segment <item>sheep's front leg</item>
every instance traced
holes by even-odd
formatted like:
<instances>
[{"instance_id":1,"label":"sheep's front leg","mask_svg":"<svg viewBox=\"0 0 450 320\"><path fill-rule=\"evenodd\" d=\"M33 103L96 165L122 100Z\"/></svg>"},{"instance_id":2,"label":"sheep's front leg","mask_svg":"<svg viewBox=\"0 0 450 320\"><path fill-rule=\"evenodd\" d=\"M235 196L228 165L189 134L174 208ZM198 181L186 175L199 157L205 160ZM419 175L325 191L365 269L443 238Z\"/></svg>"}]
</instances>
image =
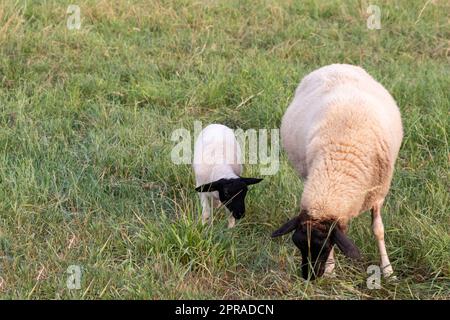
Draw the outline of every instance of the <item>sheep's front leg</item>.
<instances>
[{"instance_id":1,"label":"sheep's front leg","mask_svg":"<svg viewBox=\"0 0 450 320\"><path fill-rule=\"evenodd\" d=\"M324 276L331 276L333 273L335 267L334 250L334 246L331 250L327 259L325 268L324 272Z\"/></svg>"},{"instance_id":2,"label":"sheep's front leg","mask_svg":"<svg viewBox=\"0 0 450 320\"><path fill-rule=\"evenodd\" d=\"M236 220L231 214L228 218L228 227L229 229L234 227L235 225Z\"/></svg>"},{"instance_id":3,"label":"sheep's front leg","mask_svg":"<svg viewBox=\"0 0 450 320\"><path fill-rule=\"evenodd\" d=\"M209 218L211 214L211 207L210 200L211 202L210 196L204 193L200 193L199 195L200 197L202 208L202 224L204 225L207 221Z\"/></svg>"},{"instance_id":4,"label":"sheep's front leg","mask_svg":"<svg viewBox=\"0 0 450 320\"><path fill-rule=\"evenodd\" d=\"M213 198L213 206L214 208L218 208L221 207L222 204L221 203L218 199Z\"/></svg>"},{"instance_id":5,"label":"sheep's front leg","mask_svg":"<svg viewBox=\"0 0 450 320\"><path fill-rule=\"evenodd\" d=\"M381 201L373 206L371 211L372 215L372 227L374 235L377 241L378 246L381 258L381 267L384 277L388 277L392 275L393 269L390 263L388 255L386 249L384 238L384 227L381 216L381 207L384 201Z\"/></svg>"}]
</instances>

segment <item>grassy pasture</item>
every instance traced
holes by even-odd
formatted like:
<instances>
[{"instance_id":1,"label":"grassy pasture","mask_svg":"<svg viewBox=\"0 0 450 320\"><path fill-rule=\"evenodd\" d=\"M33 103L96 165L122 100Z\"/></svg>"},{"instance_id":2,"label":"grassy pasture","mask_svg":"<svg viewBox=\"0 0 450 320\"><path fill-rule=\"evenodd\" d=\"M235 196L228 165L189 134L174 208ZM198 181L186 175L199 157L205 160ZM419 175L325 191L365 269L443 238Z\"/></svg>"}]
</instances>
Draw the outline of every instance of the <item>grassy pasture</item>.
<instances>
[{"instance_id":1,"label":"grassy pasture","mask_svg":"<svg viewBox=\"0 0 450 320\"><path fill-rule=\"evenodd\" d=\"M369 30L366 26L368 1L318 1L126 0L16 1L0 0L0 298L50 299L139 299L211 298L338 299L450 299L449 131L450 127L450 5L448 1L402 0L373 2L381 8L381 30ZM247 216L232 230L227 230L224 211L215 212L213 225L203 226L199 223L201 210L190 165L174 165L170 160L172 130L184 127L192 131L194 119L206 124L216 122L243 129L277 128L301 78L318 67L337 62L361 65L391 92L401 109L405 134L389 196L383 209L387 247L398 281L382 282L382 289L368 290L366 268L380 260L370 226L370 214L364 214L353 220L349 233L364 255L364 261L357 265L337 254L336 277L305 283L300 276L298 252L289 238L270 240L270 232L296 213L303 186L282 151L280 171L252 188L247 197ZM68 266L79 265L82 271L80 290L67 290ZM81 27L78 31L66 28L70 3L80 7ZM248 165L245 174L259 176L259 165Z\"/></svg>"}]
</instances>

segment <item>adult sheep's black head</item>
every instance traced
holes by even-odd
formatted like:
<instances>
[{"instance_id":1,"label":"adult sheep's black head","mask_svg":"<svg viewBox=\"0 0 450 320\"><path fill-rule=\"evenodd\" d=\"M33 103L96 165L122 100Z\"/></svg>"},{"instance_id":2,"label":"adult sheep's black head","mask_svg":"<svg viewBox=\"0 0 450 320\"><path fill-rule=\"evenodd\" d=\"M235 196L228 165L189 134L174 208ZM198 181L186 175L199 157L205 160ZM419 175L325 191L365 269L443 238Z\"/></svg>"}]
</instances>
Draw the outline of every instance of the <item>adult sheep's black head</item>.
<instances>
[{"instance_id":1,"label":"adult sheep's black head","mask_svg":"<svg viewBox=\"0 0 450 320\"><path fill-rule=\"evenodd\" d=\"M223 179L200 186L195 189L198 192L210 192L217 191L219 194L219 198L222 204L224 204L227 208L232 214L235 219L241 219L245 214L245 197L248 190L247 186L258 183L263 179L253 178L248 178L238 177L240 178Z\"/></svg>"},{"instance_id":2,"label":"adult sheep's black head","mask_svg":"<svg viewBox=\"0 0 450 320\"><path fill-rule=\"evenodd\" d=\"M299 215L286 223L272 234L272 237L277 237L286 234L295 230L292 237L293 242L301 252L302 258L302 262L301 266L303 278L312 280L323 275L325 268L327 259L332 248L335 244L347 257L354 259L359 259L360 255L359 251L355 244L348 238L335 221L321 221L311 219L304 209Z\"/></svg>"}]
</instances>

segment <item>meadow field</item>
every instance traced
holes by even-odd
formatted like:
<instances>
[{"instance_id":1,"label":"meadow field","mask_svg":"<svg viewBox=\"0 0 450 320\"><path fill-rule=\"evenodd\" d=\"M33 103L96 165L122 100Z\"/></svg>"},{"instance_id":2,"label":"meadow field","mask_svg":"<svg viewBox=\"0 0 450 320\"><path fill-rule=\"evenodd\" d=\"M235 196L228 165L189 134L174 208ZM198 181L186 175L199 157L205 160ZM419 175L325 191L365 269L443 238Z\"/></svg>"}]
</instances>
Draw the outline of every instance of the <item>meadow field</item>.
<instances>
[{"instance_id":1,"label":"meadow field","mask_svg":"<svg viewBox=\"0 0 450 320\"><path fill-rule=\"evenodd\" d=\"M124 0L16 1L0 0L0 299L438 299L450 299L450 153L449 146L450 116L450 3L446 0L346 1L242 0ZM314 69L334 62L361 65L390 91L400 107L405 132L390 192L383 208L387 247L397 280L382 281L379 289L369 289L367 267L380 261L367 212L352 221L349 233L364 257L358 264L337 253L336 277L304 282L299 268L300 254L288 236L271 240L270 233L298 213L302 184L281 150L279 171L251 188L247 196L247 214L233 229L228 229L224 209L215 212L213 224L201 225L201 209L190 164L175 165L171 160L172 132L182 127L192 131L195 119L206 125L214 122L245 130L277 128L301 78ZM368 7L372 4L380 8L380 29L368 29ZM260 176L260 164L246 165L243 176ZM73 12L69 5L78 6L81 24L73 28ZM74 270L79 270L79 286L68 287Z\"/></svg>"}]
</instances>

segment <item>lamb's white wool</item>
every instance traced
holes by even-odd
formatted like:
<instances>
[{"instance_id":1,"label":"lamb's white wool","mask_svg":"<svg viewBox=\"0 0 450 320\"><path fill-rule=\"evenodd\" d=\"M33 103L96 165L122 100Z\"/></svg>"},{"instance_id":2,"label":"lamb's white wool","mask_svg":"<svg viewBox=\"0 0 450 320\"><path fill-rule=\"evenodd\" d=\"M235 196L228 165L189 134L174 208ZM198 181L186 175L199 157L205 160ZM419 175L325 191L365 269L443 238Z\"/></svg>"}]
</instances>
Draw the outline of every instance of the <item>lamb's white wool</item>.
<instances>
[{"instance_id":1,"label":"lamb's white wool","mask_svg":"<svg viewBox=\"0 0 450 320\"><path fill-rule=\"evenodd\" d=\"M196 141L194 149L194 160L193 167L195 175L197 187L205 184L223 179L228 179L239 178L242 171L242 158L241 149L232 130L226 126L218 124L211 124L202 130ZM207 221L211 213L211 201L214 200L215 205L219 205L219 195L217 191L212 192L205 192L199 193L203 209L202 216L203 223ZM234 226L235 222L233 217L229 218L229 227Z\"/></svg>"},{"instance_id":2,"label":"lamb's white wool","mask_svg":"<svg viewBox=\"0 0 450 320\"><path fill-rule=\"evenodd\" d=\"M195 174L197 186L218 180L222 178L238 178L242 171L241 156L241 149L232 130L226 126L219 124L211 124L201 131L196 141L194 149L194 161L193 166Z\"/></svg>"},{"instance_id":3,"label":"lamb's white wool","mask_svg":"<svg viewBox=\"0 0 450 320\"><path fill-rule=\"evenodd\" d=\"M282 143L291 162L305 181L304 189L301 200L301 209L307 211L309 216L317 220L335 220L345 229L349 220L364 211L372 209L374 232L379 244L385 276L392 272L384 245L380 208L389 189L396 159L398 154L403 134L400 112L394 100L385 88L360 67L343 64L333 64L311 72L301 82L296 91L295 96L282 119L281 132Z\"/></svg>"}]
</instances>

